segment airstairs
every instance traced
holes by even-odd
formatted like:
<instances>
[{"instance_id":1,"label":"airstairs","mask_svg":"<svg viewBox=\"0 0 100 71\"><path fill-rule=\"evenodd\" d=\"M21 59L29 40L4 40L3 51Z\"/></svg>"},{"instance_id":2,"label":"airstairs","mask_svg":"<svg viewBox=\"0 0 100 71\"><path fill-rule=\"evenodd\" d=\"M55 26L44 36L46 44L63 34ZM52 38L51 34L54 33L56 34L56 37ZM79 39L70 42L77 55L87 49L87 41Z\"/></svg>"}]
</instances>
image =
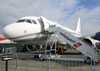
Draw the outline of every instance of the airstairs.
<instances>
[{"instance_id":1,"label":"airstairs","mask_svg":"<svg viewBox=\"0 0 100 71\"><path fill-rule=\"evenodd\" d=\"M60 25L47 20L45 18L41 17L45 27L49 27L48 28L44 28L45 31L46 29L46 31L55 33L59 38L63 40L67 43L69 44L74 48L79 51L83 54L88 57L92 60L97 62L98 60L98 53L94 46L91 46L83 41L84 40L79 39L79 37L76 37L81 34L77 34L80 32L80 18L78 22L78 27L77 25L78 29L76 29L76 33L75 31L71 31L71 30L65 27ZM46 23L49 22L48 24Z\"/></svg>"},{"instance_id":2,"label":"airstairs","mask_svg":"<svg viewBox=\"0 0 100 71\"><path fill-rule=\"evenodd\" d=\"M56 30L53 30L56 35L61 39L62 39L67 43L68 43L74 48L79 51L83 54L88 57L91 57L89 58L93 61L96 61L97 63L98 59L98 53L96 49L83 41L72 34L76 34L77 36L77 33L70 32L66 30L67 29L60 27L62 26L54 26L52 27ZM51 31L50 30L50 32L51 32Z\"/></svg>"}]
</instances>

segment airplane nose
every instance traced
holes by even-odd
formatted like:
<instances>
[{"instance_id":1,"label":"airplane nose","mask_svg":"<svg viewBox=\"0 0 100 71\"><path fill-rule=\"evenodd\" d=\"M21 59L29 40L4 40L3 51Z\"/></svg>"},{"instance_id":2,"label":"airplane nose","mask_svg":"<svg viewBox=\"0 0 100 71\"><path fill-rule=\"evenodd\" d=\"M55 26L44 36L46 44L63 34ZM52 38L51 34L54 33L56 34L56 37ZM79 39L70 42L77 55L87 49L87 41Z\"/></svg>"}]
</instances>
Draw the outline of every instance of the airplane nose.
<instances>
[{"instance_id":1,"label":"airplane nose","mask_svg":"<svg viewBox=\"0 0 100 71\"><path fill-rule=\"evenodd\" d=\"M9 24L11 25L7 25L5 28L4 26L3 33L6 38L11 38L12 36L12 34L15 29L13 25L14 24Z\"/></svg>"},{"instance_id":2,"label":"airplane nose","mask_svg":"<svg viewBox=\"0 0 100 71\"><path fill-rule=\"evenodd\" d=\"M5 27L4 26L3 33L5 37L11 39L9 38L14 38L21 37L25 35L36 33L38 33L42 30L40 30L40 27L39 27L35 24L23 23L15 23L8 25Z\"/></svg>"}]
</instances>

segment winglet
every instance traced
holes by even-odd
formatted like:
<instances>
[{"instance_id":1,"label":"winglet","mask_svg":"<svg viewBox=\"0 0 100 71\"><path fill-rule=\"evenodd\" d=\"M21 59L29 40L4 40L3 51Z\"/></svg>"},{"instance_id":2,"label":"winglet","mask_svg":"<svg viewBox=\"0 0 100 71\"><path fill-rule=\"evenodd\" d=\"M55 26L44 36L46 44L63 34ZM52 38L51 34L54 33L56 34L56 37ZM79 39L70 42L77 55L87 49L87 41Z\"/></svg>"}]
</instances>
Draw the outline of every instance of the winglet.
<instances>
[{"instance_id":1,"label":"winglet","mask_svg":"<svg viewBox=\"0 0 100 71\"><path fill-rule=\"evenodd\" d=\"M76 31L78 33L82 32L81 31L80 24L80 18L79 16L78 21Z\"/></svg>"}]
</instances>

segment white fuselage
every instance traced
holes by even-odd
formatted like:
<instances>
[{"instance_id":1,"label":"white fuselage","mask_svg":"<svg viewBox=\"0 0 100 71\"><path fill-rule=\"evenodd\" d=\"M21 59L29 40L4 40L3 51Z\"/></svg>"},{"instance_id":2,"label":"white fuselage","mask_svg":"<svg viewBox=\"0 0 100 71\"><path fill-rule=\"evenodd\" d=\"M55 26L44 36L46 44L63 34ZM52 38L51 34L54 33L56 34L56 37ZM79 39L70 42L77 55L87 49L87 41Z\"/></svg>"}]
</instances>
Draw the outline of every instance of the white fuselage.
<instances>
[{"instance_id":1,"label":"white fuselage","mask_svg":"<svg viewBox=\"0 0 100 71\"><path fill-rule=\"evenodd\" d=\"M25 44L46 44L46 42L49 34L52 39L52 34L46 33L45 33L48 29L50 25L55 25L55 24L64 28L68 30L68 32L71 32L69 33L74 32L76 32L72 30L64 27L64 26L59 25L44 18L41 19L41 17L24 17L20 19L15 23L11 24L5 27L3 31L5 37L13 41L18 42ZM53 40L58 40L59 42L58 38L54 38ZM74 33L73 35L75 35ZM43 21L44 20L46 21Z\"/></svg>"}]
</instances>

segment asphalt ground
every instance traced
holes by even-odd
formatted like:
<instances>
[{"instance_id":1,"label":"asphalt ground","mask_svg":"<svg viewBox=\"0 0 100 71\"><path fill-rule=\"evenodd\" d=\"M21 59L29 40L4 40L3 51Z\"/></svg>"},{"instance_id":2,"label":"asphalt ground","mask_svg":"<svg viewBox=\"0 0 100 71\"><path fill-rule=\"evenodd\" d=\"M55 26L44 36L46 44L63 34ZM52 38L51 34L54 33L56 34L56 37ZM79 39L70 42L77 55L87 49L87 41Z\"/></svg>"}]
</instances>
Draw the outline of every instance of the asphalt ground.
<instances>
[{"instance_id":1,"label":"asphalt ground","mask_svg":"<svg viewBox=\"0 0 100 71\"><path fill-rule=\"evenodd\" d=\"M12 59L14 60L10 60L8 63L8 71L92 71L94 67L94 66L91 66L91 64L85 64L84 62L80 62L79 60L79 62L67 61L52 60L48 61L46 59L46 61L32 60L22 60L18 59L16 62L16 59ZM5 71L5 61L0 60L0 71ZM95 70L96 71L100 71L100 66L98 65L95 66Z\"/></svg>"},{"instance_id":2,"label":"asphalt ground","mask_svg":"<svg viewBox=\"0 0 100 71\"><path fill-rule=\"evenodd\" d=\"M78 61L64 60L65 61L61 60L50 60L40 61L40 60L35 58L34 60L34 54L32 53L17 53L17 57L15 56L16 57L12 60L9 60L8 65L8 71L100 71L100 65L95 65L95 68L92 64L92 67L91 64L87 64L82 61ZM2 61L2 54L0 54L0 71L5 71L5 61ZM78 58L82 57L78 54L77 56L77 51L75 55L73 55L73 51L74 52L76 51L72 50L70 51L69 51L66 57L69 58L69 57L73 57L73 56Z\"/></svg>"}]
</instances>

